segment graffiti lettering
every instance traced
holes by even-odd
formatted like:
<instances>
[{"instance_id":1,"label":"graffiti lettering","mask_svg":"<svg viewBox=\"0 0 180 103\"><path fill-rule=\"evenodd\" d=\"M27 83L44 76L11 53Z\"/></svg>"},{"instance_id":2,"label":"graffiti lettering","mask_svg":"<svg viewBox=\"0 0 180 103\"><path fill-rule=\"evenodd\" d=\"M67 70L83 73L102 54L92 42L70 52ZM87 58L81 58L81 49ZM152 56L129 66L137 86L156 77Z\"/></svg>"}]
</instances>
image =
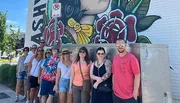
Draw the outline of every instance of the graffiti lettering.
<instances>
[{"instance_id":1,"label":"graffiti lettering","mask_svg":"<svg viewBox=\"0 0 180 103\"><path fill-rule=\"evenodd\" d=\"M36 3L40 3L40 0L35 0L34 3L33 15L33 19L34 19L32 23L32 29L34 32L32 33L35 33L35 35L33 34L31 37L31 41L33 41L38 44L39 44L40 41L42 36L42 33L39 28L40 28L43 22L43 21L42 17L46 10L46 3L36 5L38 4ZM41 19L38 19L39 18Z\"/></svg>"},{"instance_id":2,"label":"graffiti lettering","mask_svg":"<svg viewBox=\"0 0 180 103\"><path fill-rule=\"evenodd\" d=\"M33 41L38 44L40 43L41 38L40 38L42 35L42 33L38 33L38 34L31 36L31 41Z\"/></svg>"},{"instance_id":3,"label":"graffiti lettering","mask_svg":"<svg viewBox=\"0 0 180 103\"><path fill-rule=\"evenodd\" d=\"M35 5L41 0L35 0L34 5Z\"/></svg>"},{"instance_id":4,"label":"graffiti lettering","mask_svg":"<svg viewBox=\"0 0 180 103\"><path fill-rule=\"evenodd\" d=\"M33 17L35 17L40 15L43 15L45 11L45 8L46 8L46 4L43 4L34 8L34 10L33 11L36 12L36 13L33 14ZM43 8L44 10L42 10ZM37 12L36 11L37 11Z\"/></svg>"}]
</instances>

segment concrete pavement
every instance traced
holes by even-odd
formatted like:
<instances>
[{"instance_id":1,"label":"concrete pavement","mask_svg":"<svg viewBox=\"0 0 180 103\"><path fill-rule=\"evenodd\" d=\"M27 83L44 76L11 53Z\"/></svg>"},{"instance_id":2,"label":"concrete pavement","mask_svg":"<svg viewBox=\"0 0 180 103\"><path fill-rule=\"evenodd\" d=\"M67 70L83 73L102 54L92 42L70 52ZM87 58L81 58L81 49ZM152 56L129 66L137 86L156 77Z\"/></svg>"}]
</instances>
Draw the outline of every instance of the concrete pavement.
<instances>
[{"instance_id":1,"label":"concrete pavement","mask_svg":"<svg viewBox=\"0 0 180 103\"><path fill-rule=\"evenodd\" d=\"M9 96L9 98L4 98L4 99L2 99L0 98L0 103L24 103L24 102L14 102L16 98L16 93L12 90L11 89L1 84L0 84L0 94L3 93L7 94ZM22 96L20 96L20 99L22 99ZM0 96L1 97L1 96Z\"/></svg>"}]
</instances>

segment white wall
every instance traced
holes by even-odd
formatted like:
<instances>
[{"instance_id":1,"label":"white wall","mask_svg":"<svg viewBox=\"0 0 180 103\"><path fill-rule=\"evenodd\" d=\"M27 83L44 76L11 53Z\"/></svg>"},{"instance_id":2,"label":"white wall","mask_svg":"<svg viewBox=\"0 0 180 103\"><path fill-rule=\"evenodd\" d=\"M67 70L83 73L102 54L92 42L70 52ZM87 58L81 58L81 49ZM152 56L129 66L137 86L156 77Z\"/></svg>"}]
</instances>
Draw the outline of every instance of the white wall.
<instances>
[{"instance_id":1,"label":"white wall","mask_svg":"<svg viewBox=\"0 0 180 103\"><path fill-rule=\"evenodd\" d=\"M171 71L172 78L172 84L173 98L177 100L175 101L172 103L180 103L180 5L180 0L151 0L151 3L148 15L158 15L162 17L162 19L158 20L146 31L140 33L140 35L145 35L151 40L153 44L168 44L169 48L169 53L170 63L172 66L174 70Z\"/></svg>"}]
</instances>

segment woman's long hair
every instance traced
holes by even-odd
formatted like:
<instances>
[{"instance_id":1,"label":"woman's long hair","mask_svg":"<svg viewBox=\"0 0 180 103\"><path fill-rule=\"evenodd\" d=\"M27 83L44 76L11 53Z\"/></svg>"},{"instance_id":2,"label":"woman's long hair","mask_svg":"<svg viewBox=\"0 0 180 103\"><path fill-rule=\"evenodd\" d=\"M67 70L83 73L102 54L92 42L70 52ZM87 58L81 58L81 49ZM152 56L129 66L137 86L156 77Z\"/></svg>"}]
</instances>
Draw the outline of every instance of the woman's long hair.
<instances>
[{"instance_id":1,"label":"woman's long hair","mask_svg":"<svg viewBox=\"0 0 180 103\"><path fill-rule=\"evenodd\" d=\"M76 63L80 61L80 58L79 53L81 50L85 51L86 55L84 59L85 59L85 61L87 64L87 66L90 62L89 54L87 48L84 46L80 48L76 57L75 62Z\"/></svg>"},{"instance_id":2,"label":"woman's long hair","mask_svg":"<svg viewBox=\"0 0 180 103\"><path fill-rule=\"evenodd\" d=\"M35 58L37 58L38 54L38 49L42 49L44 51L42 47L38 47L37 50L36 55L35 53ZM41 59L42 59L44 54L42 52L41 55Z\"/></svg>"}]
</instances>

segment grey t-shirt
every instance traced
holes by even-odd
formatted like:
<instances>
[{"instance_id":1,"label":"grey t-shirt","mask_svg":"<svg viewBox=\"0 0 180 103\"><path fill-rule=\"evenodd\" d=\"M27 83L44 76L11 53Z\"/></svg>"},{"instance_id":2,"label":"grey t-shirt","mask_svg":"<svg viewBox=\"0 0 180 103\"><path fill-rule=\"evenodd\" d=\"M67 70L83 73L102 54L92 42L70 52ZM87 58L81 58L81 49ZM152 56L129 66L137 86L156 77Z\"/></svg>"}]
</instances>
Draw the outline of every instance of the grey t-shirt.
<instances>
[{"instance_id":1,"label":"grey t-shirt","mask_svg":"<svg viewBox=\"0 0 180 103\"><path fill-rule=\"evenodd\" d=\"M26 58L25 56L21 56L18 61L17 67L18 71L18 73L25 71L27 71L27 70L24 65L24 62Z\"/></svg>"}]
</instances>

